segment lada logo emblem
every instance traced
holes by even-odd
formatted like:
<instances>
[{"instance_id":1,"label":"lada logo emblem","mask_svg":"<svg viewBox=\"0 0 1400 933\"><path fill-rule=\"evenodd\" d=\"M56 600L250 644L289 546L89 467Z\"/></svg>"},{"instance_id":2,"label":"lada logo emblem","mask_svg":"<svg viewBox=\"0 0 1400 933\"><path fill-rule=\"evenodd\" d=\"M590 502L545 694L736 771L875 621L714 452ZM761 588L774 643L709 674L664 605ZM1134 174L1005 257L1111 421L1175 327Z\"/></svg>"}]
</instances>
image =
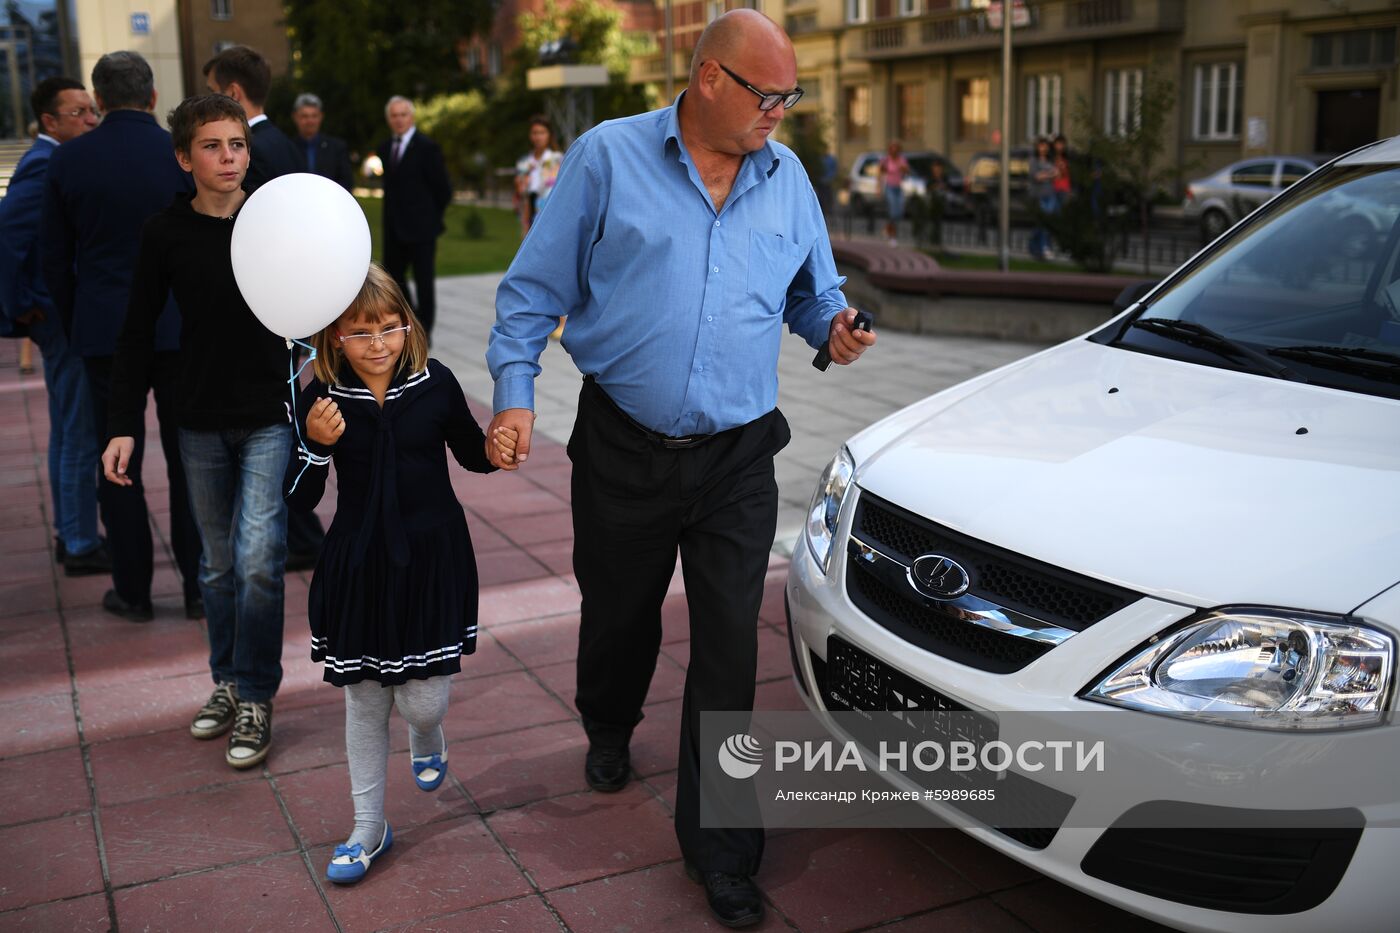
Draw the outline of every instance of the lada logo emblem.
<instances>
[{"instance_id":1,"label":"lada logo emblem","mask_svg":"<svg viewBox=\"0 0 1400 933\"><path fill-rule=\"evenodd\" d=\"M910 577L916 588L923 593L936 599L946 600L958 598L969 589L970 583L969 575L963 567L951 558L938 554L927 554L916 559L910 569Z\"/></svg>"}]
</instances>

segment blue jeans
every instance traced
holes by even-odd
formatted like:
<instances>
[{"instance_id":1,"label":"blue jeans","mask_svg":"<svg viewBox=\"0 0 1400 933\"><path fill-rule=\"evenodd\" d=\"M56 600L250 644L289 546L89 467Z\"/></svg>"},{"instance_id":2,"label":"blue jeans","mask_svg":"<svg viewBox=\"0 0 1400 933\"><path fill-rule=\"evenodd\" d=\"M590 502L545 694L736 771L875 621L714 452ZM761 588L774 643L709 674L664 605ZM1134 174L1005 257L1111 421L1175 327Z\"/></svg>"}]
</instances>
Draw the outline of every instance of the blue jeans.
<instances>
[{"instance_id":1,"label":"blue jeans","mask_svg":"<svg viewBox=\"0 0 1400 933\"><path fill-rule=\"evenodd\" d=\"M52 499L54 528L68 554L85 554L98 547L96 470L99 455L97 434L83 360L72 351L55 312L49 311L44 320L30 325L30 337L41 352L48 396L49 418L48 472Z\"/></svg>"},{"instance_id":2,"label":"blue jeans","mask_svg":"<svg viewBox=\"0 0 1400 933\"><path fill-rule=\"evenodd\" d=\"M284 573L286 557L286 507L281 491L291 448L291 425L283 424L263 428L210 431L180 430L180 447L193 511L203 546L199 583L205 604L210 645L210 671L216 683L235 683L241 699L266 703L276 694L282 675L281 658L284 622Z\"/></svg>"},{"instance_id":3,"label":"blue jeans","mask_svg":"<svg viewBox=\"0 0 1400 933\"><path fill-rule=\"evenodd\" d=\"M904 211L904 195L901 185L885 185L884 192L889 220L894 224L902 219Z\"/></svg>"},{"instance_id":4,"label":"blue jeans","mask_svg":"<svg viewBox=\"0 0 1400 933\"><path fill-rule=\"evenodd\" d=\"M1050 233L1042 226L1037 226L1032 233L1028 246L1030 254L1037 259L1042 259L1051 242ZM1060 204L1059 199L1052 194L1038 199L1038 207L1043 214L1052 215L1058 212Z\"/></svg>"}]
</instances>

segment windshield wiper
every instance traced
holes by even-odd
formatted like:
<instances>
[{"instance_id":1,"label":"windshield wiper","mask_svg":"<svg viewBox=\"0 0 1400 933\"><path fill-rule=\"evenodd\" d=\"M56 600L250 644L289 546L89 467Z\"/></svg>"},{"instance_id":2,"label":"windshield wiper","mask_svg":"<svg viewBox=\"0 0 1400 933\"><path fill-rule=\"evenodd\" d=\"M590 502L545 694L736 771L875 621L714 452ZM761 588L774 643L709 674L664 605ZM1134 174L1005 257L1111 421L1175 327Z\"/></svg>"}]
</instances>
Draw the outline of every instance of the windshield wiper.
<instances>
[{"instance_id":1,"label":"windshield wiper","mask_svg":"<svg viewBox=\"0 0 1400 933\"><path fill-rule=\"evenodd\" d=\"M1302 360L1319 367L1339 370L1365 376L1378 376L1393 382L1400 382L1400 354L1366 348L1322 345L1305 345L1274 348L1268 351L1271 355L1292 359Z\"/></svg>"},{"instance_id":2,"label":"windshield wiper","mask_svg":"<svg viewBox=\"0 0 1400 933\"><path fill-rule=\"evenodd\" d=\"M1258 372L1286 380L1306 382L1299 374L1285 365L1260 352L1238 343L1225 336L1198 323L1164 318L1142 318L1133 322L1132 326L1170 339L1213 352L1223 357L1250 361Z\"/></svg>"}]
</instances>

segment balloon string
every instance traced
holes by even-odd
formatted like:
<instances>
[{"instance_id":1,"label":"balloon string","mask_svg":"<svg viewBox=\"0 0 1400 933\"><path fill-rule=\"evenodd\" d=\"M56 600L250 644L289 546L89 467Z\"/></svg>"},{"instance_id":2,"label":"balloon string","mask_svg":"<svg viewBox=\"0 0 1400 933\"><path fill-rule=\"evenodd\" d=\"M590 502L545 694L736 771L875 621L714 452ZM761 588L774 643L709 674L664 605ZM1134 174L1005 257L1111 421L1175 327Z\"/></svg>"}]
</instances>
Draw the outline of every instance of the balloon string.
<instances>
[{"instance_id":1,"label":"balloon string","mask_svg":"<svg viewBox=\"0 0 1400 933\"><path fill-rule=\"evenodd\" d=\"M294 338L286 338L289 355L289 385L291 397L291 417L297 441L297 452L303 464L286 495L290 497L294 493L304 473L313 463L319 466L329 464L331 457L319 457L310 451L300 433L300 421L297 415L297 398L298 380L303 370L317 358L317 351L313 346ZM293 344L299 345L308 351L308 357L298 366L296 362L296 356Z\"/></svg>"}]
</instances>

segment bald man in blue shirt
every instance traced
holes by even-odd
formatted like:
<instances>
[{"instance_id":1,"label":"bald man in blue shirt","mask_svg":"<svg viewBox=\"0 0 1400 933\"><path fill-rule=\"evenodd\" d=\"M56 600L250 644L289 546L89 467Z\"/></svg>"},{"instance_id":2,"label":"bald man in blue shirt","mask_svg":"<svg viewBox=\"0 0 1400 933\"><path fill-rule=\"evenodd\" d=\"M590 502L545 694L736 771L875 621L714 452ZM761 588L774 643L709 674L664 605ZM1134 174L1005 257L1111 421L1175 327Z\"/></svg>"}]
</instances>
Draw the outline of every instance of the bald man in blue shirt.
<instances>
[{"instance_id":1,"label":"bald man in blue shirt","mask_svg":"<svg viewBox=\"0 0 1400 933\"><path fill-rule=\"evenodd\" d=\"M851 329L855 314L842 295L820 205L796 156L769 136L801 95L792 45L778 25L752 10L735 10L713 21L696 47L688 89L667 109L602 124L580 137L567 154L555 187L499 288L487 359L495 384L493 430L508 427L520 432L515 461L488 447L500 467L513 470L528 459L539 357L560 315L569 317L562 344L585 377L571 441L574 566L582 595L577 702L590 742L584 774L595 791L620 791L630 776L628 745L653 675L661 638L661 608L679 550L690 613L691 652L683 703L675 827L689 874L704 884L711 910L725 926L748 926L762 920L763 902L751 880L763 852L763 830L702 828L699 824L700 712L753 709L757 655L756 625L778 510L773 458L791 436L777 408L777 361L783 326L846 365L875 342L875 334Z\"/></svg>"}]
</instances>

